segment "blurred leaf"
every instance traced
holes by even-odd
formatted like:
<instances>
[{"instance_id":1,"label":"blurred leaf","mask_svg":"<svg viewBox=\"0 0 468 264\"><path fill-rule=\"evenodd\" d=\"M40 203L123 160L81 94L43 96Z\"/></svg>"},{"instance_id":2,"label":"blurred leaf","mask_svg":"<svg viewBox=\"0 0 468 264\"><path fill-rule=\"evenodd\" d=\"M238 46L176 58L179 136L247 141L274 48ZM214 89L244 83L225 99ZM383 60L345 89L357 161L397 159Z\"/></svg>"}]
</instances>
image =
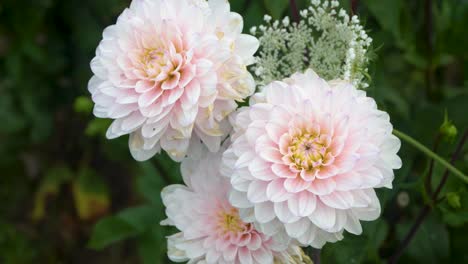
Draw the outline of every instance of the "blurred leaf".
<instances>
[{"instance_id":1,"label":"blurred leaf","mask_svg":"<svg viewBox=\"0 0 468 264\"><path fill-rule=\"evenodd\" d=\"M436 264L441 263L446 263L449 255L449 235L445 226L433 216L429 216L421 225L405 252L408 257L419 262L428 264L432 263ZM397 236L401 242L403 238L407 233L414 222L407 222L397 225Z\"/></svg>"},{"instance_id":2,"label":"blurred leaf","mask_svg":"<svg viewBox=\"0 0 468 264\"><path fill-rule=\"evenodd\" d=\"M22 264L35 263L34 259L37 253L37 249L29 239L22 233L17 230L13 225L7 224L0 222L0 263L9 264Z\"/></svg>"},{"instance_id":3,"label":"blurred leaf","mask_svg":"<svg viewBox=\"0 0 468 264\"><path fill-rule=\"evenodd\" d=\"M164 180L160 174L150 162L145 162L140 164L140 170L141 175L137 179L137 188L139 193L146 199L153 204L161 204L162 202L161 198L160 193L165 184Z\"/></svg>"},{"instance_id":4,"label":"blurred leaf","mask_svg":"<svg viewBox=\"0 0 468 264\"><path fill-rule=\"evenodd\" d=\"M75 112L80 113L87 114L91 113L93 109L93 105L94 105L90 98L86 96L81 96L76 98L74 104L74 108Z\"/></svg>"},{"instance_id":5,"label":"blurred leaf","mask_svg":"<svg viewBox=\"0 0 468 264\"><path fill-rule=\"evenodd\" d=\"M90 121L87 126L85 132L86 135L91 137L92 136L105 135L108 128L112 122L112 120L110 119L103 119L95 118Z\"/></svg>"},{"instance_id":6,"label":"blurred leaf","mask_svg":"<svg viewBox=\"0 0 468 264\"><path fill-rule=\"evenodd\" d=\"M446 194L446 200L438 207L441 209L443 221L451 226L459 227L464 225L468 223L468 192L465 187L463 190L458 192L450 192Z\"/></svg>"},{"instance_id":7,"label":"blurred leaf","mask_svg":"<svg viewBox=\"0 0 468 264\"><path fill-rule=\"evenodd\" d=\"M263 0L264 4L269 14L275 19L281 19L283 14L289 6L289 0L277 0L273 1L269 0Z\"/></svg>"},{"instance_id":8,"label":"blurred leaf","mask_svg":"<svg viewBox=\"0 0 468 264\"><path fill-rule=\"evenodd\" d=\"M158 223L155 227L148 231L143 233L138 239L138 251L143 264L150 264L167 263L167 259L166 254L167 250L166 245L166 238L161 227Z\"/></svg>"},{"instance_id":9,"label":"blurred leaf","mask_svg":"<svg viewBox=\"0 0 468 264\"><path fill-rule=\"evenodd\" d=\"M47 202L48 197L55 196L59 192L61 185L71 180L73 174L69 168L65 166L59 165L48 170L46 174L40 184L39 188L34 197L34 207L32 213L32 219L36 221L43 219L45 215L46 208Z\"/></svg>"},{"instance_id":10,"label":"blurred leaf","mask_svg":"<svg viewBox=\"0 0 468 264\"><path fill-rule=\"evenodd\" d=\"M392 33L396 39L400 34L400 20L399 22L400 16L401 0L382 0L378 1L372 0L366 0L362 1L378 21L382 28Z\"/></svg>"},{"instance_id":11,"label":"blurred leaf","mask_svg":"<svg viewBox=\"0 0 468 264\"><path fill-rule=\"evenodd\" d=\"M141 206L139 207L129 208L122 211L116 215L107 217L100 220L95 226L90 240L88 246L94 249L102 249L112 244L145 232L151 228L156 223L158 223L154 217L155 213L155 209L150 206Z\"/></svg>"},{"instance_id":12,"label":"blurred leaf","mask_svg":"<svg viewBox=\"0 0 468 264\"><path fill-rule=\"evenodd\" d=\"M101 220L95 225L90 241L88 242L88 246L93 249L100 250L114 243L118 242L127 238L132 237L138 234L138 230L137 230L130 224L120 218L110 216L112 217L107 217Z\"/></svg>"},{"instance_id":13,"label":"blurred leaf","mask_svg":"<svg viewBox=\"0 0 468 264\"><path fill-rule=\"evenodd\" d=\"M73 184L73 193L75 204L79 218L83 220L90 220L106 214L110 207L110 200L108 187L101 177L92 170L85 167L79 171L79 175Z\"/></svg>"},{"instance_id":14,"label":"blurred leaf","mask_svg":"<svg viewBox=\"0 0 468 264\"><path fill-rule=\"evenodd\" d=\"M347 233L345 234L345 238L341 241L334 243L329 243L324 246L322 253L322 259L323 263L345 264L354 263L362 263L368 259L372 259L374 263L379 260L378 250L388 233L388 226L384 220L380 219L373 222L365 222L363 225L363 235L358 236Z\"/></svg>"}]
</instances>

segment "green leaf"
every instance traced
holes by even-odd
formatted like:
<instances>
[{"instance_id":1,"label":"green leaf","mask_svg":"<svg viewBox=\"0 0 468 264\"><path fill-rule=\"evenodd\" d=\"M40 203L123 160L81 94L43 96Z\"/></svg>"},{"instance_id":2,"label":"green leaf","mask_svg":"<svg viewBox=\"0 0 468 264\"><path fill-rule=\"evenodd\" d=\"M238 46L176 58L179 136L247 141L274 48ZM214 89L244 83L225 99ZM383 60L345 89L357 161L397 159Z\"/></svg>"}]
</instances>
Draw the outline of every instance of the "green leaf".
<instances>
[{"instance_id":1,"label":"green leaf","mask_svg":"<svg viewBox=\"0 0 468 264\"><path fill-rule=\"evenodd\" d=\"M149 162L144 162L140 164L140 175L137 179L136 185L139 193L147 200L153 204L162 204L162 202L160 194L162 189L166 185L163 179L158 170L157 171L152 163L148 161Z\"/></svg>"},{"instance_id":2,"label":"green leaf","mask_svg":"<svg viewBox=\"0 0 468 264\"><path fill-rule=\"evenodd\" d=\"M99 250L104 248L114 243L116 243L128 238L134 237L145 232L156 224L159 224L155 217L156 213L155 209L150 206L138 206L140 207L129 208L122 211L114 216L110 216L100 220L95 226L90 240L88 244L91 248Z\"/></svg>"},{"instance_id":3,"label":"green leaf","mask_svg":"<svg viewBox=\"0 0 468 264\"><path fill-rule=\"evenodd\" d=\"M86 136L90 136L105 135L106 132L112 121L111 119L101 119L95 118L89 122L85 131Z\"/></svg>"},{"instance_id":4,"label":"green leaf","mask_svg":"<svg viewBox=\"0 0 468 264\"><path fill-rule=\"evenodd\" d=\"M73 194L76 208L79 218L85 220L90 220L106 214L110 207L110 196L108 188L105 181L94 171L89 168L85 167L80 170L78 178L73 182Z\"/></svg>"},{"instance_id":5,"label":"green leaf","mask_svg":"<svg viewBox=\"0 0 468 264\"><path fill-rule=\"evenodd\" d=\"M374 0L364 0L363 2L374 16L377 20L383 29L388 31L392 33L394 37L398 38L400 34L400 18L401 0L382 0L378 1Z\"/></svg>"},{"instance_id":6,"label":"green leaf","mask_svg":"<svg viewBox=\"0 0 468 264\"><path fill-rule=\"evenodd\" d=\"M138 252L143 264L149 264L168 263L166 255L167 250L166 241L165 235L161 226L157 225L152 229L147 232L143 233L138 239Z\"/></svg>"},{"instance_id":7,"label":"green leaf","mask_svg":"<svg viewBox=\"0 0 468 264\"><path fill-rule=\"evenodd\" d=\"M329 243L324 246L322 254L323 263L345 264L352 263L362 263L370 258L374 262L378 262L379 260L378 250L380 246L385 239L388 233L388 226L385 221L381 219L373 222L363 223L363 233L359 236L346 233L343 240L336 243Z\"/></svg>"},{"instance_id":8,"label":"green leaf","mask_svg":"<svg viewBox=\"0 0 468 264\"><path fill-rule=\"evenodd\" d=\"M273 1L269 0L264 0L264 4L269 14L275 19L281 19L286 10L289 6L289 1L287 0L277 0Z\"/></svg>"},{"instance_id":9,"label":"green leaf","mask_svg":"<svg viewBox=\"0 0 468 264\"><path fill-rule=\"evenodd\" d=\"M88 243L89 247L96 250L100 250L112 244L133 236L137 236L138 232L131 224L117 217L108 217L99 221L95 226L90 240Z\"/></svg>"},{"instance_id":10,"label":"green leaf","mask_svg":"<svg viewBox=\"0 0 468 264\"><path fill-rule=\"evenodd\" d=\"M430 216L423 222L405 252L406 256L411 259L416 260L420 263L432 264L446 263L449 255L449 235L445 226L433 216ZM401 242L406 235L413 224L412 221L408 221L397 226L397 236Z\"/></svg>"}]
</instances>

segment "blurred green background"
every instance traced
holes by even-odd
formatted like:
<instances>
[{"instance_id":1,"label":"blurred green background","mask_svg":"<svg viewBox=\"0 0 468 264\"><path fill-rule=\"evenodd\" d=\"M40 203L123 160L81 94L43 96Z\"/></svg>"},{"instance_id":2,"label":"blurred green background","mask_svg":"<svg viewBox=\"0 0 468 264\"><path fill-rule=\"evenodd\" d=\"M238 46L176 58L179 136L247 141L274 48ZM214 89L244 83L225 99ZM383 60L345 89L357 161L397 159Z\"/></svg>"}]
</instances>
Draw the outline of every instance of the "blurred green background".
<instances>
[{"instance_id":1,"label":"blurred green background","mask_svg":"<svg viewBox=\"0 0 468 264\"><path fill-rule=\"evenodd\" d=\"M178 166L165 155L160 155L148 162L138 164L129 155L126 137L110 141L104 135L110 121L94 119L86 83L91 76L89 65L105 27L113 23L130 1L123 0L0 0L0 263L167 263L165 237L175 231L159 226L159 221L165 218L159 192L165 185L181 182ZM431 148L437 146L437 152L444 157L450 157L460 136L468 126L468 0L353 0L341 2L348 12L353 8L360 16L374 41L375 57L370 67L372 82L369 92L384 110L389 112L395 127L408 133ZM322 263L382 263L393 254L424 204L429 203L427 190L434 189L441 179L444 169L436 165L430 179L426 180L429 170L429 160L404 143L400 153L405 165L396 174L393 190L379 190L384 215L378 221L364 224L363 236L347 235L342 242L326 245L322 251ZM400 263L468 263L468 188L454 177L449 177L440 197L404 254ZM277 19L289 13L287 0L231 0L231 8L245 17L245 30L262 22L265 12ZM443 122L445 112L458 130L458 136L447 137L439 128ZM464 172L468 171L468 148L466 145L455 165ZM305 7L305 1L299 1L299 6Z\"/></svg>"}]
</instances>

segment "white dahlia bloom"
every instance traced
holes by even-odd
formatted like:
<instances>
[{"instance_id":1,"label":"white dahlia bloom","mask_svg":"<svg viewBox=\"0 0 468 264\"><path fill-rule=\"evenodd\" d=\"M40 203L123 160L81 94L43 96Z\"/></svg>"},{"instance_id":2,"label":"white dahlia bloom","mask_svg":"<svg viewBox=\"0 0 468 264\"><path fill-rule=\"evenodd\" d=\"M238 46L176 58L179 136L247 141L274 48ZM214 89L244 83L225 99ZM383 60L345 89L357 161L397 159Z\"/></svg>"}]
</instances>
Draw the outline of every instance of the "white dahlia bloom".
<instances>
[{"instance_id":1,"label":"white dahlia bloom","mask_svg":"<svg viewBox=\"0 0 468 264\"><path fill-rule=\"evenodd\" d=\"M239 14L231 12L228 0L134 0L129 8L120 15L116 24L106 28L91 65L94 75L91 79L88 86L95 104L94 113L97 117L115 119L107 133L107 137L111 139L130 133L129 148L135 160L145 160L150 158L163 148L175 160L179 161L186 155L191 142L201 141L213 152L218 151L221 141L228 132L227 115L237 108L236 101L241 101L253 93L255 85L252 77L245 67L253 62L253 55L259 46L257 38L242 33L243 21Z\"/></svg>"},{"instance_id":2,"label":"white dahlia bloom","mask_svg":"<svg viewBox=\"0 0 468 264\"><path fill-rule=\"evenodd\" d=\"M304 74L296 74L283 82L277 81L265 87L263 91L253 96L249 107L241 108L232 119L234 130L232 137L232 144L224 154L222 172L226 176L230 178L233 189L230 194L230 202L239 209L244 221L254 222L259 230L269 235L279 232L284 232L302 244L320 248L327 242L333 242L341 239L343 230L359 235L362 231L360 220L370 221L376 219L380 213L380 204L373 188L383 187L392 188L393 170L401 167L401 161L397 154L400 147L400 140L392 135L392 127L387 113L378 110L375 102L372 98L366 97L366 93L345 82L337 81L328 83L316 75L311 69Z\"/></svg>"},{"instance_id":3,"label":"white dahlia bloom","mask_svg":"<svg viewBox=\"0 0 468 264\"><path fill-rule=\"evenodd\" d=\"M172 185L165 188L162 192L162 196L168 218L161 224L174 225L180 232L168 237L168 256L173 262L204 263L241 264L304 263L301 249L296 245L290 243L290 238L279 235L274 236L267 236L257 230L252 223L247 223L241 220L238 210L229 203L228 194L230 188L229 181L219 173L219 169L222 157L222 153L210 153L204 150L200 160L187 158L182 162L181 169L185 185Z\"/></svg>"}]
</instances>

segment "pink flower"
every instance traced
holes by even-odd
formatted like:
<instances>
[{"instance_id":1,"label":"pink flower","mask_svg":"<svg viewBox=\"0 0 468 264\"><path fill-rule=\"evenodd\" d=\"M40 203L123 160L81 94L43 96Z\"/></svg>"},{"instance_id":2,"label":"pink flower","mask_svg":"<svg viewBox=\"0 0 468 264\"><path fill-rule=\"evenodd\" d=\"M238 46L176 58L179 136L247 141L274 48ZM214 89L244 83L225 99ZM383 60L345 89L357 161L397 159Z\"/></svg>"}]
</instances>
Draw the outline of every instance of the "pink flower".
<instances>
[{"instance_id":1,"label":"pink flower","mask_svg":"<svg viewBox=\"0 0 468 264\"><path fill-rule=\"evenodd\" d=\"M253 222L265 233L271 235L277 232L286 232L288 236L297 239L301 244L321 248L327 241L332 242L342 239L343 230L359 235L362 231L360 220L370 221L376 219L380 213L380 204L373 188L385 187L390 188L394 177L393 170L401 167L401 161L397 154L401 143L392 133L392 126L386 113L378 110L374 100L366 96L365 92L356 89L348 83L337 81L329 83L318 77L311 69L304 74L296 74L282 82L274 82L264 88L263 92L253 96L250 107L242 108L232 119L234 130L231 147L224 153L222 171L225 176L229 177L233 188L230 195L230 202L239 209L246 222Z\"/></svg>"},{"instance_id":2,"label":"pink flower","mask_svg":"<svg viewBox=\"0 0 468 264\"><path fill-rule=\"evenodd\" d=\"M242 16L230 11L229 3L225 0L134 0L129 8L122 13L115 24L105 29L102 40L91 63L91 67L94 74L89 83L89 90L95 103L94 113L97 117L115 119L107 133L107 137L111 139L130 133L129 148L135 160L145 160L150 158L163 148L175 160L181 160L187 153L191 142L201 141L213 152L218 150L222 139L226 136L229 126L225 117L237 108L236 101L241 101L253 93L255 85L252 77L245 67L253 62L253 55L259 46L257 38L241 33L243 26Z\"/></svg>"},{"instance_id":3,"label":"pink flower","mask_svg":"<svg viewBox=\"0 0 468 264\"><path fill-rule=\"evenodd\" d=\"M172 185L165 188L162 192L162 196L168 218L162 224L174 225L180 232L168 238L168 254L171 260L178 262L200 263L264 264L273 263L273 260L284 260L291 259L291 262L283 261L279 263L303 263L301 262L292 262L292 256L300 257L301 250L296 246L289 243L290 238L278 236L274 237L267 236L258 231L253 224L242 221L237 208L233 207L228 200L228 192L230 188L228 180L220 175L219 168L222 157L221 153L210 153L203 151L200 160L187 158L182 162L181 169L185 185Z\"/></svg>"}]
</instances>

